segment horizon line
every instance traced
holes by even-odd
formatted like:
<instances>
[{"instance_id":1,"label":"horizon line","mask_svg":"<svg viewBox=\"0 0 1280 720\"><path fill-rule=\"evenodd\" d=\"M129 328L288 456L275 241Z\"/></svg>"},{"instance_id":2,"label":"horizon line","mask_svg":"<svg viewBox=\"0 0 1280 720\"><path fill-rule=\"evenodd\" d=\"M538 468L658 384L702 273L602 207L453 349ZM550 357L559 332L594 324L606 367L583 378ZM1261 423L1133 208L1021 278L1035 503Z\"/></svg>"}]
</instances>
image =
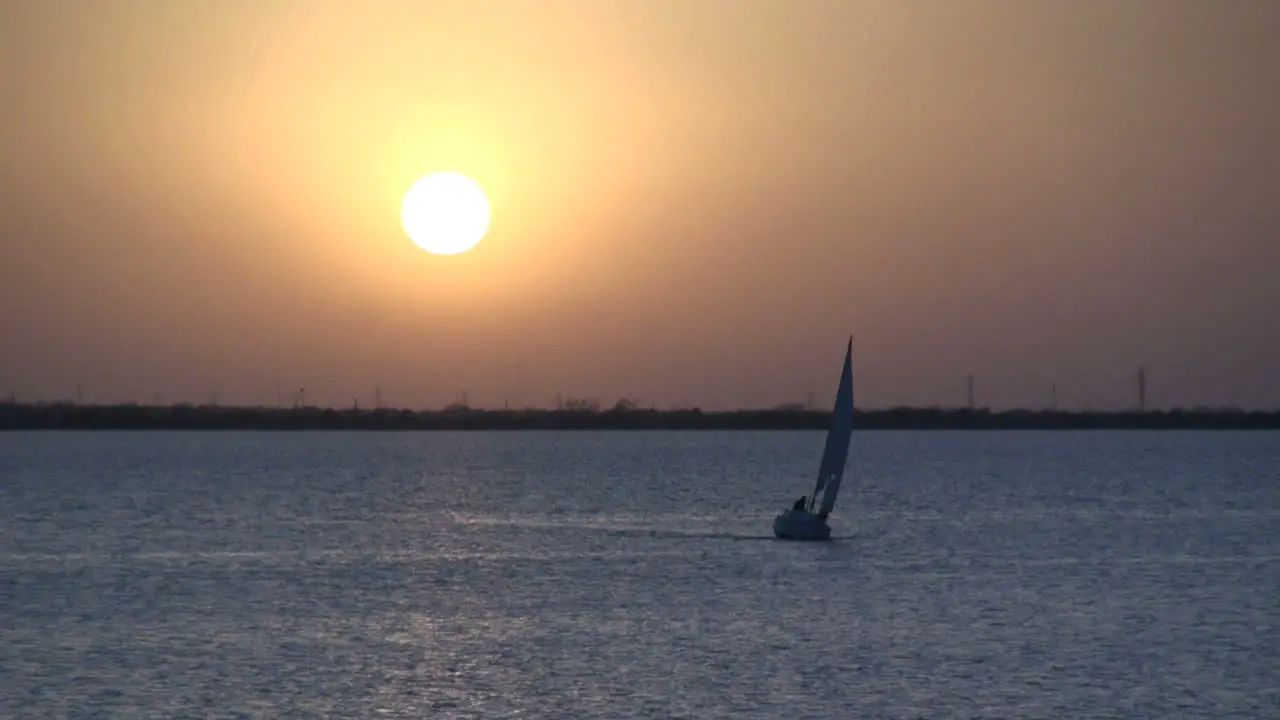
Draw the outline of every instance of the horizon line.
<instances>
[{"instance_id":1,"label":"horizon line","mask_svg":"<svg viewBox=\"0 0 1280 720\"><path fill-rule=\"evenodd\" d=\"M456 414L472 413L505 414L547 413L556 414L652 414L697 413L708 415L759 413L786 415L829 415L833 410L826 408L808 407L798 403L784 403L769 407L741 407L730 409L705 409L699 406L670 406L666 408L632 405L628 406L588 404L570 407L523 406L517 407L476 407L457 402L438 407L374 406L343 406L299 404L286 406L231 404L203 402L174 402L166 403L78 401L74 400L20 401L0 397L0 407L16 408L191 409L291 413L301 411L369 414L373 413ZM861 414L921 412L939 413L1004 414L1096 415L1187 414L1280 414L1280 407L1267 409L1248 409L1227 405L1211 406L1205 405L1117 409L1095 408L1079 408L1013 407L996 409L986 406L945 405L904 405L854 407L854 412Z\"/></svg>"}]
</instances>

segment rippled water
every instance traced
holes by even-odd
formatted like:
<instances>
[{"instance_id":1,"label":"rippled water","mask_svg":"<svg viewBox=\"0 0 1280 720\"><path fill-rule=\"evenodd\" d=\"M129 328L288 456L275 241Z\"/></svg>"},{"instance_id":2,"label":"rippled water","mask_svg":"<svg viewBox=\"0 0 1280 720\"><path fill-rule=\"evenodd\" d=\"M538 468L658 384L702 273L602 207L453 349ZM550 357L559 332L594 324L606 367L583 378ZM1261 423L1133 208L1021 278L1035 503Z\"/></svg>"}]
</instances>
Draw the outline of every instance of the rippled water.
<instances>
[{"instance_id":1,"label":"rippled water","mask_svg":"<svg viewBox=\"0 0 1280 720\"><path fill-rule=\"evenodd\" d=\"M831 519L838 541L821 545L771 539L771 517L810 489L822 443L822 433L581 433L9 433L0 436L0 715L22 717L444 717L928 718L967 717L1266 718L1280 715L1280 433L857 433L844 492Z\"/></svg>"}]
</instances>

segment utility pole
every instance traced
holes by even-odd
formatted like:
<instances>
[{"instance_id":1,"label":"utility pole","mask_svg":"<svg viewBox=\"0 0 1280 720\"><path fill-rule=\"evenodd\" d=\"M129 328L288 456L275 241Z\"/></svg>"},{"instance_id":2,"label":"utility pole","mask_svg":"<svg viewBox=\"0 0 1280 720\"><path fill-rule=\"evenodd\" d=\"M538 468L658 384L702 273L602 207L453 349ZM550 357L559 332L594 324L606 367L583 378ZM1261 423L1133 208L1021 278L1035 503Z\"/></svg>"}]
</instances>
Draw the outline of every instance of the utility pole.
<instances>
[{"instance_id":1,"label":"utility pole","mask_svg":"<svg viewBox=\"0 0 1280 720\"><path fill-rule=\"evenodd\" d=\"M276 401L276 406L279 410L282 406L281 383L278 379L275 383Z\"/></svg>"},{"instance_id":2,"label":"utility pole","mask_svg":"<svg viewBox=\"0 0 1280 720\"><path fill-rule=\"evenodd\" d=\"M1051 410L1056 412L1058 408L1056 382L1051 387Z\"/></svg>"},{"instance_id":3,"label":"utility pole","mask_svg":"<svg viewBox=\"0 0 1280 720\"><path fill-rule=\"evenodd\" d=\"M1137 388L1138 412L1142 413L1146 413L1146 370L1145 366L1139 366L1137 372Z\"/></svg>"},{"instance_id":4,"label":"utility pole","mask_svg":"<svg viewBox=\"0 0 1280 720\"><path fill-rule=\"evenodd\" d=\"M967 403L969 411L974 409L974 378L972 374L967 376Z\"/></svg>"}]
</instances>

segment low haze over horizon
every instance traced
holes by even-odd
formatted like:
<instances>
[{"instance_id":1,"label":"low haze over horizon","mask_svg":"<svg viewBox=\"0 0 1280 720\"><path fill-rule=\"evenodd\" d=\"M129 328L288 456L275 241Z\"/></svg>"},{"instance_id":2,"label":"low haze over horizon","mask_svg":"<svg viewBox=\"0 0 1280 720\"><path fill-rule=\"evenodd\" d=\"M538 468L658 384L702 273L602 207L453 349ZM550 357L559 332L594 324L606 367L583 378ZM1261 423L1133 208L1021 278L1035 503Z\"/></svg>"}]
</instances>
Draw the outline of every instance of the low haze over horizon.
<instances>
[{"instance_id":1,"label":"low haze over horizon","mask_svg":"<svg viewBox=\"0 0 1280 720\"><path fill-rule=\"evenodd\" d=\"M86 401L183 401L275 405L277 381L322 406L372 405L375 386L388 406L437 407L467 397L477 407L553 406L556 395L711 408L764 407L797 400L829 407L848 335L853 334L857 406L964 405L966 374L975 375L977 404L994 408L1047 406L1055 382L1060 409L1133 407L1135 369L1148 366L1148 406L1280 407L1280 89L1279 3L1261 1L1131 0L1127 2L658 0L421 2L52 0L0 3L0 393L24 399L73 399L81 383ZM441 169L464 173L484 187L493 211L488 236L462 255L430 255L413 244L400 225L400 201L414 180Z\"/></svg>"}]
</instances>

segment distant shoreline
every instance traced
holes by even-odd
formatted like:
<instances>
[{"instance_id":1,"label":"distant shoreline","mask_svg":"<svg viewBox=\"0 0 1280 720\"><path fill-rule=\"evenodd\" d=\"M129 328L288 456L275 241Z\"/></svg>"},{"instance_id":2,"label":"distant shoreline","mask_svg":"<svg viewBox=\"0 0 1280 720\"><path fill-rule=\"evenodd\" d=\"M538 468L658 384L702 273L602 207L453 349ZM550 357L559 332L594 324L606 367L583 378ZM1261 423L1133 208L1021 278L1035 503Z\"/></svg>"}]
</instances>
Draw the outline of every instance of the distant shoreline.
<instances>
[{"instance_id":1,"label":"distant shoreline","mask_svg":"<svg viewBox=\"0 0 1280 720\"><path fill-rule=\"evenodd\" d=\"M494 430L821 430L827 427L830 411L785 409L724 411L678 410L483 410L460 408L441 410L286 408L175 405L171 406L0 403L0 430L420 430L429 431ZM1203 409L1133 412L1021 410L996 411L940 408L895 408L855 411L855 430L1234 430L1280 429L1280 411L1207 410Z\"/></svg>"}]
</instances>

